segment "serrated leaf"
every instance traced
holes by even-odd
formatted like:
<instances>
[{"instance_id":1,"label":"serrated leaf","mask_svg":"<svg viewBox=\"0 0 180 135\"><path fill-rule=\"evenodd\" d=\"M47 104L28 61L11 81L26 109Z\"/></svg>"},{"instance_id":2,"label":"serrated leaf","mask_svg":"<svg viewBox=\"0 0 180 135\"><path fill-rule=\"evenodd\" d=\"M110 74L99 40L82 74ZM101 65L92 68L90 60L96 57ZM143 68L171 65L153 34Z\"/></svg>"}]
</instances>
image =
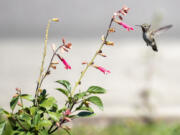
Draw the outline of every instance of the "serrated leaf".
<instances>
[{"instance_id":1,"label":"serrated leaf","mask_svg":"<svg viewBox=\"0 0 180 135\"><path fill-rule=\"evenodd\" d=\"M87 92L91 93L92 94L103 94L107 91L105 89L98 86L92 86L88 88Z\"/></svg>"},{"instance_id":2,"label":"serrated leaf","mask_svg":"<svg viewBox=\"0 0 180 135\"><path fill-rule=\"evenodd\" d=\"M48 112L49 115L51 119L57 122L58 121L59 121L61 114L60 113L52 112Z\"/></svg>"},{"instance_id":3,"label":"serrated leaf","mask_svg":"<svg viewBox=\"0 0 180 135\"><path fill-rule=\"evenodd\" d=\"M17 97L13 97L10 103L10 106L12 110L13 111L17 104L19 97L18 95Z\"/></svg>"},{"instance_id":4,"label":"serrated leaf","mask_svg":"<svg viewBox=\"0 0 180 135\"><path fill-rule=\"evenodd\" d=\"M61 88L56 88L56 90L60 91L62 93L66 96L68 97L69 93L70 92L66 90Z\"/></svg>"},{"instance_id":5,"label":"serrated leaf","mask_svg":"<svg viewBox=\"0 0 180 135\"><path fill-rule=\"evenodd\" d=\"M71 87L69 82L65 80L60 80L56 81L56 82L62 85L70 92L71 91Z\"/></svg>"},{"instance_id":6,"label":"serrated leaf","mask_svg":"<svg viewBox=\"0 0 180 135\"><path fill-rule=\"evenodd\" d=\"M42 107L46 108L46 110L52 109L51 108L56 102L55 98L54 97L50 97L46 99L39 105Z\"/></svg>"},{"instance_id":7,"label":"serrated leaf","mask_svg":"<svg viewBox=\"0 0 180 135\"><path fill-rule=\"evenodd\" d=\"M94 104L100 108L102 111L103 109L103 104L100 98L96 96L92 96L86 99L86 100Z\"/></svg>"},{"instance_id":8,"label":"serrated leaf","mask_svg":"<svg viewBox=\"0 0 180 135\"><path fill-rule=\"evenodd\" d=\"M0 123L0 135L2 135L5 129L6 123L7 122L3 121L1 122Z\"/></svg>"},{"instance_id":9,"label":"serrated leaf","mask_svg":"<svg viewBox=\"0 0 180 135\"><path fill-rule=\"evenodd\" d=\"M25 99L29 101L33 101L33 99L34 99L32 95L26 94L22 94L21 97L23 99Z\"/></svg>"},{"instance_id":10,"label":"serrated leaf","mask_svg":"<svg viewBox=\"0 0 180 135\"><path fill-rule=\"evenodd\" d=\"M77 115L77 116L82 117L89 117L94 115L94 112L82 111L84 112L79 112Z\"/></svg>"}]
</instances>

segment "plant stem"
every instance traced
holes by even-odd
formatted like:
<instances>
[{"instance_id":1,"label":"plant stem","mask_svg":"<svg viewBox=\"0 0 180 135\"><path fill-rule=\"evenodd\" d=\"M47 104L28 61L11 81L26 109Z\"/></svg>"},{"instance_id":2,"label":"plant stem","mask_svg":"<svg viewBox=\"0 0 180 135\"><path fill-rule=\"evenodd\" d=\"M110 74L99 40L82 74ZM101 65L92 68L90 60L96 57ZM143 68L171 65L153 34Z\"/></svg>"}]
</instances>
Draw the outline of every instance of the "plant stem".
<instances>
[{"instance_id":1,"label":"plant stem","mask_svg":"<svg viewBox=\"0 0 180 135\"><path fill-rule=\"evenodd\" d=\"M40 88L45 78L48 74L50 70L51 65L53 60L56 55L57 51L62 47L60 46L54 51L49 64L47 69L45 73L42 77L41 81L39 83L39 88Z\"/></svg>"},{"instance_id":2,"label":"plant stem","mask_svg":"<svg viewBox=\"0 0 180 135\"><path fill-rule=\"evenodd\" d=\"M20 99L22 106L23 109L24 107L22 97L21 98L22 94L20 90Z\"/></svg>"},{"instance_id":3,"label":"plant stem","mask_svg":"<svg viewBox=\"0 0 180 135\"><path fill-rule=\"evenodd\" d=\"M17 121L18 124L26 131L28 131L28 129L26 129L20 121L16 118L12 117L13 120Z\"/></svg>"},{"instance_id":4,"label":"plant stem","mask_svg":"<svg viewBox=\"0 0 180 135\"><path fill-rule=\"evenodd\" d=\"M37 84L35 95L35 105L37 105L37 103L38 89L41 87L39 87L41 80L44 69L44 66L46 54L47 48L48 34L51 21L52 20L48 20L48 23L46 29L45 38L44 45L44 49L42 61L41 65L40 72Z\"/></svg>"},{"instance_id":5,"label":"plant stem","mask_svg":"<svg viewBox=\"0 0 180 135\"><path fill-rule=\"evenodd\" d=\"M88 68L91 66L99 52L100 52L106 42L107 38L109 34L109 29L110 29L113 22L113 18L112 17L108 28L106 34L104 38L104 40L101 45L100 47L96 52L89 63L87 64L85 68L82 72L78 80L75 84L75 85L72 90L71 95L73 96L76 89L81 82L81 81L85 74Z\"/></svg>"}]
</instances>

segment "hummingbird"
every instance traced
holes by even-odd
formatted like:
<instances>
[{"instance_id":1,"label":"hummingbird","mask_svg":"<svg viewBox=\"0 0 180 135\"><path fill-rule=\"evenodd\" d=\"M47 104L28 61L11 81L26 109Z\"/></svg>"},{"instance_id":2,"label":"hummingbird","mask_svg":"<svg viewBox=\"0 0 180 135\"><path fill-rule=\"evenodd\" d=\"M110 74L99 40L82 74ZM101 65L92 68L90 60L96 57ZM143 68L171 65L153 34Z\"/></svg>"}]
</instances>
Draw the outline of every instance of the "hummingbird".
<instances>
[{"instance_id":1,"label":"hummingbird","mask_svg":"<svg viewBox=\"0 0 180 135\"><path fill-rule=\"evenodd\" d=\"M143 38L147 45L147 46L151 46L153 50L154 51L158 52L157 45L156 46L155 36L159 35L160 34L165 31L166 31L172 27L174 25L167 25L163 27L161 27L155 30L151 30L151 25L145 23L141 25L137 25L135 26L140 26L142 30L143 34Z\"/></svg>"}]
</instances>

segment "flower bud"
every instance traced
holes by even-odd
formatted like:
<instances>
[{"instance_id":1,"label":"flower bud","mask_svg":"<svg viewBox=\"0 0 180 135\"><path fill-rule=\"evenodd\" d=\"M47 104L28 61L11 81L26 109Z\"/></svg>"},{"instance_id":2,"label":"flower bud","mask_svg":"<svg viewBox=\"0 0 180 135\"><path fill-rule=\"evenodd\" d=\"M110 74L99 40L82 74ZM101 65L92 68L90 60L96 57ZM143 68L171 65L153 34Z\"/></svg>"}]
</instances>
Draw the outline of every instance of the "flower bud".
<instances>
[{"instance_id":1,"label":"flower bud","mask_svg":"<svg viewBox=\"0 0 180 135\"><path fill-rule=\"evenodd\" d=\"M60 127L60 123L58 122L56 122L56 126L59 127Z\"/></svg>"},{"instance_id":2,"label":"flower bud","mask_svg":"<svg viewBox=\"0 0 180 135\"><path fill-rule=\"evenodd\" d=\"M56 45L54 44L52 44L51 47L53 51L54 53L56 49Z\"/></svg>"},{"instance_id":3,"label":"flower bud","mask_svg":"<svg viewBox=\"0 0 180 135\"><path fill-rule=\"evenodd\" d=\"M105 41L105 38L103 34L101 37L102 42L103 41Z\"/></svg>"},{"instance_id":4,"label":"flower bud","mask_svg":"<svg viewBox=\"0 0 180 135\"><path fill-rule=\"evenodd\" d=\"M113 46L114 44L114 42L108 41L106 41L105 44L108 45Z\"/></svg>"},{"instance_id":5,"label":"flower bud","mask_svg":"<svg viewBox=\"0 0 180 135\"><path fill-rule=\"evenodd\" d=\"M71 110L69 109L66 110L64 115L66 115L66 116L71 114Z\"/></svg>"},{"instance_id":6,"label":"flower bud","mask_svg":"<svg viewBox=\"0 0 180 135\"><path fill-rule=\"evenodd\" d=\"M89 106L90 103L87 101L84 102L84 103L86 107L90 107Z\"/></svg>"},{"instance_id":7,"label":"flower bud","mask_svg":"<svg viewBox=\"0 0 180 135\"><path fill-rule=\"evenodd\" d=\"M12 97L15 98L19 96L19 95L17 93Z\"/></svg>"},{"instance_id":8,"label":"flower bud","mask_svg":"<svg viewBox=\"0 0 180 135\"><path fill-rule=\"evenodd\" d=\"M38 91L40 94L43 90L39 88Z\"/></svg>"},{"instance_id":9,"label":"flower bud","mask_svg":"<svg viewBox=\"0 0 180 135\"><path fill-rule=\"evenodd\" d=\"M18 92L21 92L21 89L20 88L16 88L17 93Z\"/></svg>"},{"instance_id":10,"label":"flower bud","mask_svg":"<svg viewBox=\"0 0 180 135\"><path fill-rule=\"evenodd\" d=\"M109 31L110 32L115 32L115 29L114 28L110 28Z\"/></svg>"},{"instance_id":11,"label":"flower bud","mask_svg":"<svg viewBox=\"0 0 180 135\"><path fill-rule=\"evenodd\" d=\"M72 47L72 43L69 43L65 45L66 48L71 49Z\"/></svg>"},{"instance_id":12,"label":"flower bud","mask_svg":"<svg viewBox=\"0 0 180 135\"><path fill-rule=\"evenodd\" d=\"M55 22L59 22L59 19L57 18L52 18L51 21Z\"/></svg>"},{"instance_id":13,"label":"flower bud","mask_svg":"<svg viewBox=\"0 0 180 135\"><path fill-rule=\"evenodd\" d=\"M17 105L18 103L18 106L22 107L23 106L21 102L18 101Z\"/></svg>"},{"instance_id":14,"label":"flower bud","mask_svg":"<svg viewBox=\"0 0 180 135\"><path fill-rule=\"evenodd\" d=\"M107 57L105 54L101 53L97 54L103 57Z\"/></svg>"},{"instance_id":15,"label":"flower bud","mask_svg":"<svg viewBox=\"0 0 180 135\"><path fill-rule=\"evenodd\" d=\"M82 62L82 65L87 64L89 63L86 62Z\"/></svg>"},{"instance_id":16,"label":"flower bud","mask_svg":"<svg viewBox=\"0 0 180 135\"><path fill-rule=\"evenodd\" d=\"M54 61L50 64L59 64L59 62L55 61Z\"/></svg>"},{"instance_id":17,"label":"flower bud","mask_svg":"<svg viewBox=\"0 0 180 135\"><path fill-rule=\"evenodd\" d=\"M62 43L65 44L65 40L66 39L62 38Z\"/></svg>"},{"instance_id":18,"label":"flower bud","mask_svg":"<svg viewBox=\"0 0 180 135\"><path fill-rule=\"evenodd\" d=\"M56 66L53 64L51 64L50 67L54 69L56 69Z\"/></svg>"},{"instance_id":19,"label":"flower bud","mask_svg":"<svg viewBox=\"0 0 180 135\"><path fill-rule=\"evenodd\" d=\"M64 117L64 120L69 121L67 122L73 121L68 117Z\"/></svg>"}]
</instances>

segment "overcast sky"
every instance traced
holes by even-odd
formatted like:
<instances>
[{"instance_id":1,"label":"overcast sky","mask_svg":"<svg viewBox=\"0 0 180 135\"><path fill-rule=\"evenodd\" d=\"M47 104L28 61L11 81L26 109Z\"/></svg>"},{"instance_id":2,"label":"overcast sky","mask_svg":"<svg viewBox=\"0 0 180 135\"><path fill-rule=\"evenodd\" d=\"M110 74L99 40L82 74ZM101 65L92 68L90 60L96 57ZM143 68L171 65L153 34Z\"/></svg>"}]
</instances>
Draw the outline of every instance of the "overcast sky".
<instances>
[{"instance_id":1,"label":"overcast sky","mask_svg":"<svg viewBox=\"0 0 180 135\"><path fill-rule=\"evenodd\" d=\"M0 37L17 37L21 36L28 37L43 37L46 25L49 18L57 17L60 18L60 23L53 24L50 31L52 35L61 35L79 37L79 36L96 37L103 34L108 25L110 18L115 11L121 9L123 5L127 5L130 9L128 15L124 18L126 23L132 26L136 24L141 24L145 22L151 24L153 16L158 15L162 15L163 19L160 25L172 24L174 25L173 29L168 32L169 35L173 37L175 36L178 37L180 33L180 19L179 15L180 11L179 7L180 3L180 0L0 0ZM121 36L126 36L127 32L122 33L117 33ZM136 31L131 33L127 33L131 36L135 36ZM118 29L123 29L119 27Z\"/></svg>"}]
</instances>

